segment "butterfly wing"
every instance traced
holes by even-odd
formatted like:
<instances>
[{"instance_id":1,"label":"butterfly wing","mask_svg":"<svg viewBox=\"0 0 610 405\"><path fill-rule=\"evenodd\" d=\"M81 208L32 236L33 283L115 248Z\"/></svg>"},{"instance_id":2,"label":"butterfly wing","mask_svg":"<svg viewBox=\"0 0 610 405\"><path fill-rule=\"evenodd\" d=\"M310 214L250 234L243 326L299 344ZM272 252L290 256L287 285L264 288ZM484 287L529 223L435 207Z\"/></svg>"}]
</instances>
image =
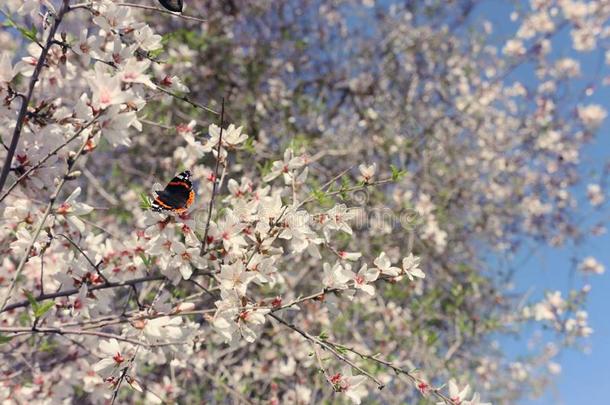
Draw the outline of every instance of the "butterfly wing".
<instances>
[{"instance_id":1,"label":"butterfly wing","mask_svg":"<svg viewBox=\"0 0 610 405\"><path fill-rule=\"evenodd\" d=\"M157 192L157 196L152 203L152 210L157 211L169 210L179 213L186 211L190 206L194 200L194 191L192 188L192 183L190 179L191 174L188 170L175 176L167 185L164 190Z\"/></svg>"}]
</instances>

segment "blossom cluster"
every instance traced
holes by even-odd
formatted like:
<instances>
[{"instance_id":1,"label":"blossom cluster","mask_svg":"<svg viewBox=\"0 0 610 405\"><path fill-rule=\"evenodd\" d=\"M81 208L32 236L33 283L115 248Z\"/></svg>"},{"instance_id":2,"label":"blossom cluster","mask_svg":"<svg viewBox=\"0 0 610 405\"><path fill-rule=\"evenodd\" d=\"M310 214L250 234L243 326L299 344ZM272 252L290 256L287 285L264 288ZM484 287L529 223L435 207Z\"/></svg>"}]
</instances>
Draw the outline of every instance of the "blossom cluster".
<instances>
[{"instance_id":1,"label":"blossom cluster","mask_svg":"<svg viewBox=\"0 0 610 405\"><path fill-rule=\"evenodd\" d=\"M510 17L518 26L515 35L496 47L490 42L491 22L466 34L459 29L470 9L461 4L413 6L364 0L289 2L286 12L278 12L273 2L187 2L182 15L152 6L107 0L8 0L0 8L13 30L0 34L0 89L1 157L8 162L6 181L0 180L0 349L6 364L0 399L7 403L223 402L320 403L327 401L405 403L424 396L435 402L456 405L512 403L530 390L537 391L562 369L554 360L563 345L572 345L593 333L584 307L591 285L568 292L550 291L538 300L512 291L511 273L498 264L518 258L525 240L558 247L604 231L603 223L578 223L577 214L586 207L599 214L606 205L604 176L585 181L584 205L575 197L582 150L608 115L602 106L585 100L594 90L587 86L577 101L562 98L565 88L584 73L578 57L555 56L553 36L566 25L576 53L604 47L609 9L600 2L533 1ZM493 341L499 332L519 331L527 325L554 331L556 340L539 344L538 354L517 361L506 357ZM194 202L180 210L150 210L170 178L185 169L192 174ZM604 273L604 265L589 255L574 261L587 283ZM535 65L534 85L511 75L515 69ZM401 221L367 221L374 212L384 212Z\"/></svg>"}]
</instances>

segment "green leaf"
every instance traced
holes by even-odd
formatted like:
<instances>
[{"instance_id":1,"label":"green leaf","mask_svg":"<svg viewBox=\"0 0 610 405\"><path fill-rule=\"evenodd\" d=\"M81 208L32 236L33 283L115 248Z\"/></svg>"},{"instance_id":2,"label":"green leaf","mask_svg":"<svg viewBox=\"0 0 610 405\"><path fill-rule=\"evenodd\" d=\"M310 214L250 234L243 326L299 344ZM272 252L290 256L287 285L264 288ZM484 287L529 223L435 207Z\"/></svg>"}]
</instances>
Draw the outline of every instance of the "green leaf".
<instances>
[{"instance_id":1,"label":"green leaf","mask_svg":"<svg viewBox=\"0 0 610 405\"><path fill-rule=\"evenodd\" d=\"M151 208L152 206L151 202L148 195L147 194L142 192L141 194L140 192L140 208L144 210L147 210Z\"/></svg>"},{"instance_id":2,"label":"green leaf","mask_svg":"<svg viewBox=\"0 0 610 405\"><path fill-rule=\"evenodd\" d=\"M319 335L318 338L322 340L327 340L329 336L327 332L326 331L322 331Z\"/></svg>"},{"instance_id":3,"label":"green leaf","mask_svg":"<svg viewBox=\"0 0 610 405\"><path fill-rule=\"evenodd\" d=\"M149 51L148 53L148 57L152 59L155 59L159 57L164 51L163 47L160 48L152 51Z\"/></svg>"},{"instance_id":4,"label":"green leaf","mask_svg":"<svg viewBox=\"0 0 610 405\"><path fill-rule=\"evenodd\" d=\"M41 305L39 303L38 308L37 307L34 311L34 317L39 318L46 314L49 310L53 308L55 304L52 300Z\"/></svg>"},{"instance_id":5,"label":"green leaf","mask_svg":"<svg viewBox=\"0 0 610 405\"><path fill-rule=\"evenodd\" d=\"M348 351L345 347L341 346L335 346L336 351L344 355L348 353Z\"/></svg>"},{"instance_id":6,"label":"green leaf","mask_svg":"<svg viewBox=\"0 0 610 405\"><path fill-rule=\"evenodd\" d=\"M243 145L243 150L247 151L249 153L254 154L255 152L254 143L254 139L253 137L249 137Z\"/></svg>"},{"instance_id":7,"label":"green leaf","mask_svg":"<svg viewBox=\"0 0 610 405\"><path fill-rule=\"evenodd\" d=\"M30 291L24 290L24 294L26 295L27 299L34 310L35 312L40 305L36 300L34 296Z\"/></svg>"},{"instance_id":8,"label":"green leaf","mask_svg":"<svg viewBox=\"0 0 610 405\"><path fill-rule=\"evenodd\" d=\"M392 180L394 181L398 181L401 178L407 174L407 172L406 170L402 170L398 168L394 165L391 165L392 176Z\"/></svg>"},{"instance_id":9,"label":"green leaf","mask_svg":"<svg viewBox=\"0 0 610 405\"><path fill-rule=\"evenodd\" d=\"M259 170L261 177L263 177L270 173L272 168L273 163L271 160L267 160L264 164L257 163L257 166Z\"/></svg>"},{"instance_id":10,"label":"green leaf","mask_svg":"<svg viewBox=\"0 0 610 405\"><path fill-rule=\"evenodd\" d=\"M11 17L6 14L7 13L2 12L2 13L6 19L3 26L16 29L20 32L22 36L29 40L33 42L37 42L37 30L35 26L33 26L29 29L16 23Z\"/></svg>"},{"instance_id":11,"label":"green leaf","mask_svg":"<svg viewBox=\"0 0 610 405\"><path fill-rule=\"evenodd\" d=\"M152 258L148 257L142 253L140 253L140 257L142 260L145 266L145 267L149 268L152 263Z\"/></svg>"},{"instance_id":12,"label":"green leaf","mask_svg":"<svg viewBox=\"0 0 610 405\"><path fill-rule=\"evenodd\" d=\"M9 336L0 335L0 345L3 344L7 343L12 340L13 337Z\"/></svg>"},{"instance_id":13,"label":"green leaf","mask_svg":"<svg viewBox=\"0 0 610 405\"><path fill-rule=\"evenodd\" d=\"M23 36L33 42L37 42L37 30L35 26L33 26L29 29L22 27L17 27Z\"/></svg>"},{"instance_id":14,"label":"green leaf","mask_svg":"<svg viewBox=\"0 0 610 405\"><path fill-rule=\"evenodd\" d=\"M351 184L350 179L345 176L341 178L341 182L340 195L343 200L347 200L349 196L348 195L347 190L350 188Z\"/></svg>"},{"instance_id":15,"label":"green leaf","mask_svg":"<svg viewBox=\"0 0 610 405\"><path fill-rule=\"evenodd\" d=\"M315 188L317 189L313 189L311 193L312 195L320 205L325 206L331 203L332 201L325 191Z\"/></svg>"},{"instance_id":16,"label":"green leaf","mask_svg":"<svg viewBox=\"0 0 610 405\"><path fill-rule=\"evenodd\" d=\"M40 342L38 346L38 350L39 352L52 353L58 346L58 344L46 339Z\"/></svg>"},{"instance_id":17,"label":"green leaf","mask_svg":"<svg viewBox=\"0 0 610 405\"><path fill-rule=\"evenodd\" d=\"M438 334L434 331L430 331L429 333L428 331L426 342L428 346L432 346L437 342L439 338Z\"/></svg>"}]
</instances>

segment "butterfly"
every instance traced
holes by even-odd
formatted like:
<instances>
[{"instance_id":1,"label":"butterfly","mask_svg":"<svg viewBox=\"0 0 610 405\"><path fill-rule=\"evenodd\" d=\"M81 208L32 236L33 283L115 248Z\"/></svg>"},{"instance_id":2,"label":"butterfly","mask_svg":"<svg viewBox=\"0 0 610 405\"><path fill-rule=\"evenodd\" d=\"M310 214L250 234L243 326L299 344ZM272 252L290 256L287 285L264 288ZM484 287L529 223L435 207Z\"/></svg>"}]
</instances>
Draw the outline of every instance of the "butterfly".
<instances>
[{"instance_id":1,"label":"butterfly","mask_svg":"<svg viewBox=\"0 0 610 405\"><path fill-rule=\"evenodd\" d=\"M195 193L190 179L191 175L190 171L187 170L175 176L166 186L164 190L156 192L157 195L152 202L151 209L158 212L169 211L179 214L183 213L194 203Z\"/></svg>"},{"instance_id":2,"label":"butterfly","mask_svg":"<svg viewBox=\"0 0 610 405\"><path fill-rule=\"evenodd\" d=\"M159 3L167 9L174 12L182 12L183 4L182 0L159 0Z\"/></svg>"}]
</instances>

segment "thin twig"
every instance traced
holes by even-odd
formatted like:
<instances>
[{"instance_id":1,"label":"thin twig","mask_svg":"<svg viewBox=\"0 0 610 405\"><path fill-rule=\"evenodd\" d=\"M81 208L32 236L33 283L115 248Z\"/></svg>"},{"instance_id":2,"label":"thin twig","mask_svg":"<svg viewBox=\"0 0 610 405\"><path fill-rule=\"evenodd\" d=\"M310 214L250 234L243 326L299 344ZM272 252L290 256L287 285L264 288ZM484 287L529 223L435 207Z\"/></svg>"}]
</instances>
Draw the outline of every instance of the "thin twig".
<instances>
[{"instance_id":1,"label":"thin twig","mask_svg":"<svg viewBox=\"0 0 610 405\"><path fill-rule=\"evenodd\" d=\"M306 301L318 299L329 293L341 291L338 289L323 289L325 290L303 297L299 298L291 302L272 309L272 312L276 312L299 304Z\"/></svg>"},{"instance_id":2,"label":"thin twig","mask_svg":"<svg viewBox=\"0 0 610 405\"><path fill-rule=\"evenodd\" d=\"M40 265L40 295L43 295L44 293L44 252L42 252L40 256L41 256Z\"/></svg>"},{"instance_id":3,"label":"thin twig","mask_svg":"<svg viewBox=\"0 0 610 405\"><path fill-rule=\"evenodd\" d=\"M218 112L208 107L198 103L185 96L179 95L168 90L157 84L156 89L160 91L177 99L187 103L193 106L202 110L207 111L216 115L220 115Z\"/></svg>"},{"instance_id":4,"label":"thin twig","mask_svg":"<svg viewBox=\"0 0 610 405\"><path fill-rule=\"evenodd\" d=\"M112 195L105 191L104 187L91 171L84 167L82 171L84 175L85 175L96 192L110 204L113 206L119 205L119 201Z\"/></svg>"},{"instance_id":5,"label":"thin twig","mask_svg":"<svg viewBox=\"0 0 610 405\"><path fill-rule=\"evenodd\" d=\"M169 10L164 9L150 6L143 5L130 3L117 3L118 6L137 8L168 14L179 18L201 22L207 22L207 20L197 17L186 15L179 13L173 12Z\"/></svg>"},{"instance_id":6,"label":"thin twig","mask_svg":"<svg viewBox=\"0 0 610 405\"><path fill-rule=\"evenodd\" d=\"M404 374L416 387L423 381L418 378L409 371L393 364L387 360L381 359L376 356L360 352L350 347L335 343L327 339L322 340L312 335L293 324L272 313L268 315L287 327L298 333L306 339L326 350L330 351L333 355L353 368L357 370L369 378L377 384L379 390L384 387L383 383L354 363L348 358L341 354L341 351L348 351L364 359L372 361L389 368L398 374ZM439 388L434 388L430 386L426 385L426 390L448 405L454 404L450 398L443 394Z\"/></svg>"},{"instance_id":7,"label":"thin twig","mask_svg":"<svg viewBox=\"0 0 610 405\"><path fill-rule=\"evenodd\" d=\"M72 246L78 250L81 254L94 269L98 275L102 278L105 283L108 283L109 281L101 272L99 268L99 264L95 264L85 252L81 249L79 245L66 235L61 233L59 233L56 235L61 236L67 240Z\"/></svg>"},{"instance_id":8,"label":"thin twig","mask_svg":"<svg viewBox=\"0 0 610 405\"><path fill-rule=\"evenodd\" d=\"M171 126L163 124L148 120L144 119L139 119L140 122L147 125L159 127L168 130L173 130L176 128Z\"/></svg>"},{"instance_id":9,"label":"thin twig","mask_svg":"<svg viewBox=\"0 0 610 405\"><path fill-rule=\"evenodd\" d=\"M268 315L289 328L298 333L308 340L316 344L322 348L332 353L336 358L352 367L354 369L366 376L374 382L380 390L384 388L385 384L368 372L356 364L338 351L331 345L325 341L312 335L295 325L272 313Z\"/></svg>"},{"instance_id":10,"label":"thin twig","mask_svg":"<svg viewBox=\"0 0 610 405\"><path fill-rule=\"evenodd\" d=\"M330 293L340 293L344 290L337 288L326 288L318 292L313 293L307 296L303 296L296 299L286 304L272 308L271 312L275 312L292 307L307 301L313 300L317 300L321 299L326 295ZM376 281L387 281L391 282L395 277L381 275ZM335 254L342 258L337 251L333 247L332 249ZM355 289L355 285L351 287ZM331 247L326 244L329 248Z\"/></svg>"},{"instance_id":11,"label":"thin twig","mask_svg":"<svg viewBox=\"0 0 610 405\"><path fill-rule=\"evenodd\" d=\"M327 371L323 364L323 360L322 360L318 350L318 347L314 344L312 343L313 350L318 363L318 365L320 369L324 375L328 383L333 387L333 383L330 376Z\"/></svg>"},{"instance_id":12,"label":"thin twig","mask_svg":"<svg viewBox=\"0 0 610 405\"><path fill-rule=\"evenodd\" d=\"M44 293L44 255L46 251L50 245L52 241L52 237L48 232L48 236L49 236L48 240L42 248L40 254L41 261L40 278L40 294L43 295Z\"/></svg>"},{"instance_id":13,"label":"thin twig","mask_svg":"<svg viewBox=\"0 0 610 405\"><path fill-rule=\"evenodd\" d=\"M134 294L134 298L138 307L138 309L142 310L144 307L141 303L139 299L139 293L137 288L136 285L132 284L131 287Z\"/></svg>"},{"instance_id":14,"label":"thin twig","mask_svg":"<svg viewBox=\"0 0 610 405\"><path fill-rule=\"evenodd\" d=\"M208 210L208 214L203 238L201 243L200 256L203 256L206 252L206 247L209 230L213 208L214 202L216 196L217 190L217 186L219 171L221 156L222 138L224 123L224 109L225 101L224 103L224 96L222 100L220 119L220 130L218 142L215 171L214 174L212 192L210 199Z\"/></svg>"},{"instance_id":15,"label":"thin twig","mask_svg":"<svg viewBox=\"0 0 610 405\"><path fill-rule=\"evenodd\" d=\"M123 370L114 388L113 394L112 396L111 405L114 405L115 401L117 397L123 381L125 380L127 373L133 364L138 353L140 347L137 346L133 355ZM163 290L168 280L164 279L160 286L147 311L149 315L153 313L155 304L160 297ZM143 327L139 335L141 336L144 331Z\"/></svg>"},{"instance_id":16,"label":"thin twig","mask_svg":"<svg viewBox=\"0 0 610 405\"><path fill-rule=\"evenodd\" d=\"M327 340L326 342L331 345L340 349L348 351L355 354L364 359L370 360L392 369L395 373L405 375L411 382L416 385L423 381L416 377L413 373L386 360L378 358L376 355L372 355L360 352L350 347L335 343ZM437 388L430 387L426 390L433 393L437 398L442 400L448 404L453 404L453 402Z\"/></svg>"},{"instance_id":17,"label":"thin twig","mask_svg":"<svg viewBox=\"0 0 610 405\"><path fill-rule=\"evenodd\" d=\"M373 182L340 189L341 190L329 191L325 192L325 196L332 196L349 192L351 192L365 189L369 187L395 182L392 178L386 178L388 179L383 179ZM297 207L297 209L308 203L312 202L317 198L313 192L309 197L302 201Z\"/></svg>"},{"instance_id":18,"label":"thin twig","mask_svg":"<svg viewBox=\"0 0 610 405\"><path fill-rule=\"evenodd\" d=\"M123 368L120 376L116 384L115 384L111 400L111 405L114 405L118 395L122 382L125 378L128 371L135 358L135 354L130 360L128 364Z\"/></svg>"},{"instance_id":19,"label":"thin twig","mask_svg":"<svg viewBox=\"0 0 610 405\"><path fill-rule=\"evenodd\" d=\"M107 326L116 325L127 323L131 323L137 321L155 319L162 317L184 317L196 315L204 315L216 312L216 308L209 308L207 309L189 311L185 311L175 312L177 311L163 313L163 312L142 315L140 311L129 313L124 316L118 316L113 319L102 320L94 323L84 322L63 325L66 326L81 326L85 330L102 328ZM236 308L241 310L243 308Z\"/></svg>"},{"instance_id":20,"label":"thin twig","mask_svg":"<svg viewBox=\"0 0 610 405\"><path fill-rule=\"evenodd\" d=\"M234 388L230 386L219 378L215 376L203 368L202 373L215 383L223 388L234 396L238 404L243 403L253 405L254 403L249 400L242 394Z\"/></svg>"},{"instance_id":21,"label":"thin twig","mask_svg":"<svg viewBox=\"0 0 610 405\"><path fill-rule=\"evenodd\" d=\"M114 3L118 6L136 8L153 11L170 15L178 18L200 22L207 22L207 20L197 17L174 12L164 9L151 6L129 3ZM91 3L81 3L73 5L69 8L73 9L86 9L91 10Z\"/></svg>"}]
</instances>

